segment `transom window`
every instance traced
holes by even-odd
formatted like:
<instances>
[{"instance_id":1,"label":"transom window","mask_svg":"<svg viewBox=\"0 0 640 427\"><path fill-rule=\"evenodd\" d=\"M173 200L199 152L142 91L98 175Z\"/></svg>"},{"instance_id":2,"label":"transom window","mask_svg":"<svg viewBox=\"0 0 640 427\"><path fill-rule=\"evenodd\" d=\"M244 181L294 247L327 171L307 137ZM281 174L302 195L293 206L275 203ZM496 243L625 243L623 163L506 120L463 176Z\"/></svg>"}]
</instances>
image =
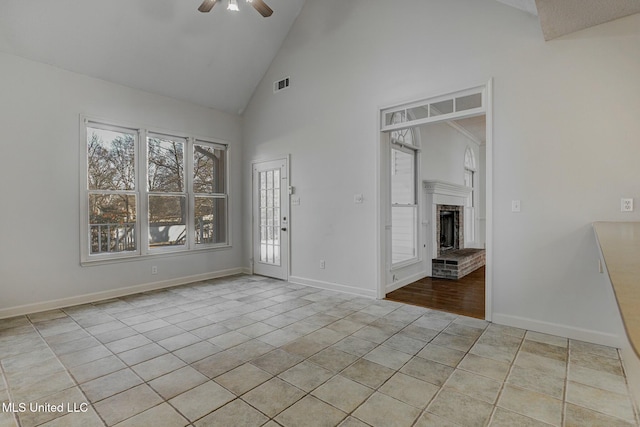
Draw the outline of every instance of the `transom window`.
<instances>
[{"instance_id":1,"label":"transom window","mask_svg":"<svg viewBox=\"0 0 640 427\"><path fill-rule=\"evenodd\" d=\"M486 89L483 87L477 87L463 91L439 97L403 105L387 109L381 111L381 129L383 132L396 130L400 128L405 128L404 123L414 126L457 118L467 117L471 117L484 113L486 106ZM402 120L397 120L400 116Z\"/></svg>"},{"instance_id":2,"label":"transom window","mask_svg":"<svg viewBox=\"0 0 640 427\"><path fill-rule=\"evenodd\" d=\"M82 169L85 175L81 187L82 201L81 250L83 262L110 259L125 258L169 251L181 251L223 246L228 246L227 145L185 136L173 136L150 132L145 129L134 129L85 120L82 148Z\"/></svg>"}]
</instances>

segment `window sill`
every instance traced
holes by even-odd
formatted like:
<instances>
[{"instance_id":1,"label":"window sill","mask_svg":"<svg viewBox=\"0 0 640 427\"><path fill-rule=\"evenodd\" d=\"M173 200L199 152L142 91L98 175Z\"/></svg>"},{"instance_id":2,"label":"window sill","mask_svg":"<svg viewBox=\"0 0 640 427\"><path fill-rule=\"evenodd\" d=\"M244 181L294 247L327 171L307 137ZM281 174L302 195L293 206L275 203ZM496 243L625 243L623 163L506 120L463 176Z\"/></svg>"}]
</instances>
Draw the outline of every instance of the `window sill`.
<instances>
[{"instance_id":1,"label":"window sill","mask_svg":"<svg viewBox=\"0 0 640 427\"><path fill-rule=\"evenodd\" d=\"M422 260L418 257L403 261L396 264L392 264L391 268L391 272L393 272L406 267L422 262Z\"/></svg>"},{"instance_id":2,"label":"window sill","mask_svg":"<svg viewBox=\"0 0 640 427\"><path fill-rule=\"evenodd\" d=\"M117 264L125 262L131 262L179 256L186 256L201 253L230 249L234 246L230 245L210 246L200 248L185 250L169 250L155 251L142 255L138 254L121 256L119 257L109 257L91 256L87 259L81 259L80 266L85 267L113 264Z\"/></svg>"}]
</instances>

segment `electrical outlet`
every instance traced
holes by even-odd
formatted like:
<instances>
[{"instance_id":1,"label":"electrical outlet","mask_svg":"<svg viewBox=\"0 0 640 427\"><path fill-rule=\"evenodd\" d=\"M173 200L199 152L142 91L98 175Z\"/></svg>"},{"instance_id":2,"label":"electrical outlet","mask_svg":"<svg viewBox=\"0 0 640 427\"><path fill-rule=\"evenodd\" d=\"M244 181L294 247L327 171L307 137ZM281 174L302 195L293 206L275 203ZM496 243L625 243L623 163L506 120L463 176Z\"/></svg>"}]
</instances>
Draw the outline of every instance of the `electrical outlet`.
<instances>
[{"instance_id":1,"label":"electrical outlet","mask_svg":"<svg viewBox=\"0 0 640 427\"><path fill-rule=\"evenodd\" d=\"M632 212L633 210L633 198L622 198L621 201L621 211L624 212Z\"/></svg>"},{"instance_id":2,"label":"electrical outlet","mask_svg":"<svg viewBox=\"0 0 640 427\"><path fill-rule=\"evenodd\" d=\"M325 265L325 260L320 260L320 267L321 269L325 269L326 263Z\"/></svg>"},{"instance_id":3,"label":"electrical outlet","mask_svg":"<svg viewBox=\"0 0 640 427\"><path fill-rule=\"evenodd\" d=\"M151 274L154 275L158 273L158 269L157 266L152 266L151 269Z\"/></svg>"}]
</instances>

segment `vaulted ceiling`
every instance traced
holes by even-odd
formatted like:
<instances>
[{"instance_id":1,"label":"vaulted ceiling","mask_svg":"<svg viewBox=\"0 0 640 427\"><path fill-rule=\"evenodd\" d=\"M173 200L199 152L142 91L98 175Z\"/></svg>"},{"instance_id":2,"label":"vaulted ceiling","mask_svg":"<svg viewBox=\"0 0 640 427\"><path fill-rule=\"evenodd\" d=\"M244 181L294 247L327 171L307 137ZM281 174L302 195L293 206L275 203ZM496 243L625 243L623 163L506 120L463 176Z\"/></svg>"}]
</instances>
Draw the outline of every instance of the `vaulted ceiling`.
<instances>
[{"instance_id":1,"label":"vaulted ceiling","mask_svg":"<svg viewBox=\"0 0 640 427\"><path fill-rule=\"evenodd\" d=\"M241 114L280 47L306 0L266 0L275 12L270 18L263 18L244 1L239 1L240 12L226 10L226 1L221 1L209 14L196 11L202 0L30 0L3 0L0 4L0 51L20 56L93 77L237 114ZM640 0L497 0L533 15L538 13L546 40L566 33L640 11Z\"/></svg>"},{"instance_id":2,"label":"vaulted ceiling","mask_svg":"<svg viewBox=\"0 0 640 427\"><path fill-rule=\"evenodd\" d=\"M271 17L265 19L244 1L239 1L240 12L226 10L226 1L218 3L210 13L199 13L197 9L202 0L64 0L46 1L3 0L0 4L0 50L71 71L155 93L189 101L233 113L241 113L280 47L306 0L265 0L275 11Z\"/></svg>"}]
</instances>

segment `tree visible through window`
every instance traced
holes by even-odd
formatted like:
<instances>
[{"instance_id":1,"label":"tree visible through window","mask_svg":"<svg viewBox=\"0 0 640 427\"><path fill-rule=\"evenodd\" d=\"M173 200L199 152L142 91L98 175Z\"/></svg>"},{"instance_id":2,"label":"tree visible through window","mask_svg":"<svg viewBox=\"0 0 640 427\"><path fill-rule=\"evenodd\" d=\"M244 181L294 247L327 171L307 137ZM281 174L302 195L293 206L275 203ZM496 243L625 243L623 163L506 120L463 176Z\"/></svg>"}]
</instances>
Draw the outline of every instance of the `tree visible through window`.
<instances>
[{"instance_id":1,"label":"tree visible through window","mask_svg":"<svg viewBox=\"0 0 640 427\"><path fill-rule=\"evenodd\" d=\"M224 147L207 145L196 143L194 147L194 180L193 189L195 200L195 210L194 214L195 228L195 244L218 243L226 242L226 196L225 192L226 182L225 152Z\"/></svg>"},{"instance_id":2,"label":"tree visible through window","mask_svg":"<svg viewBox=\"0 0 640 427\"><path fill-rule=\"evenodd\" d=\"M138 246L136 236L137 211L135 137L133 133L87 127L88 145L88 172L90 253L136 251Z\"/></svg>"},{"instance_id":3,"label":"tree visible through window","mask_svg":"<svg viewBox=\"0 0 640 427\"><path fill-rule=\"evenodd\" d=\"M140 144L138 135L141 131L88 122L86 129L86 185L84 205L87 209L83 227L88 235L87 250L83 250L83 259L87 260L93 255L112 257L132 256L150 253L163 248L186 249L228 244L227 233L227 145L187 138L148 133L146 143Z\"/></svg>"},{"instance_id":4,"label":"tree visible through window","mask_svg":"<svg viewBox=\"0 0 640 427\"><path fill-rule=\"evenodd\" d=\"M186 246L186 223L187 201L184 178L184 150L185 140L154 135L147 138L148 151L147 160L149 223L149 247L156 247L172 245Z\"/></svg>"}]
</instances>

